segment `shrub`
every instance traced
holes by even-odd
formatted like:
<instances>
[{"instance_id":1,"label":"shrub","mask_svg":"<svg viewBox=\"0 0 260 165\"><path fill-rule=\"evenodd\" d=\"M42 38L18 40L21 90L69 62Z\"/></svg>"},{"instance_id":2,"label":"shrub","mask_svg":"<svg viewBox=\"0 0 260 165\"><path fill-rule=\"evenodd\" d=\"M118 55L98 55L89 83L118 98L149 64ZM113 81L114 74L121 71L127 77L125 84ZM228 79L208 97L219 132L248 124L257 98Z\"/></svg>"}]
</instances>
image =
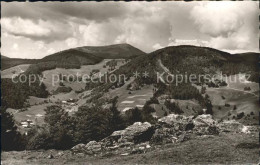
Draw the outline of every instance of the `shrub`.
<instances>
[{"instance_id":1,"label":"shrub","mask_svg":"<svg viewBox=\"0 0 260 165\"><path fill-rule=\"evenodd\" d=\"M230 104L226 103L225 102L225 107L230 107Z\"/></svg>"},{"instance_id":2,"label":"shrub","mask_svg":"<svg viewBox=\"0 0 260 165\"><path fill-rule=\"evenodd\" d=\"M18 132L12 115L7 112L6 113L6 109L2 104L1 115L1 148L3 151L18 150L23 150L25 146L24 139L24 137Z\"/></svg>"},{"instance_id":3,"label":"shrub","mask_svg":"<svg viewBox=\"0 0 260 165\"><path fill-rule=\"evenodd\" d=\"M59 82L60 87L61 86L64 86L63 82Z\"/></svg>"},{"instance_id":4,"label":"shrub","mask_svg":"<svg viewBox=\"0 0 260 165\"><path fill-rule=\"evenodd\" d=\"M159 104L159 102L157 98L155 97L151 97L150 100L149 99L146 103L147 105L154 104Z\"/></svg>"},{"instance_id":5,"label":"shrub","mask_svg":"<svg viewBox=\"0 0 260 165\"><path fill-rule=\"evenodd\" d=\"M227 86L228 85L225 81L221 81L219 84L219 86Z\"/></svg>"},{"instance_id":6,"label":"shrub","mask_svg":"<svg viewBox=\"0 0 260 165\"><path fill-rule=\"evenodd\" d=\"M64 93L68 93L72 91L72 88L71 87L67 87L63 86L64 87L58 87L54 93L55 94Z\"/></svg>"},{"instance_id":7,"label":"shrub","mask_svg":"<svg viewBox=\"0 0 260 165\"><path fill-rule=\"evenodd\" d=\"M164 104L171 112L176 114L180 114L184 113L178 105L179 104L177 104L173 102L168 101L170 100L166 100Z\"/></svg>"},{"instance_id":8,"label":"shrub","mask_svg":"<svg viewBox=\"0 0 260 165\"><path fill-rule=\"evenodd\" d=\"M245 87L244 90L246 91L250 91L252 89L249 87Z\"/></svg>"},{"instance_id":9,"label":"shrub","mask_svg":"<svg viewBox=\"0 0 260 165\"><path fill-rule=\"evenodd\" d=\"M245 114L243 113L245 112L240 112L242 113L237 114L237 119L239 119L243 118Z\"/></svg>"}]
</instances>

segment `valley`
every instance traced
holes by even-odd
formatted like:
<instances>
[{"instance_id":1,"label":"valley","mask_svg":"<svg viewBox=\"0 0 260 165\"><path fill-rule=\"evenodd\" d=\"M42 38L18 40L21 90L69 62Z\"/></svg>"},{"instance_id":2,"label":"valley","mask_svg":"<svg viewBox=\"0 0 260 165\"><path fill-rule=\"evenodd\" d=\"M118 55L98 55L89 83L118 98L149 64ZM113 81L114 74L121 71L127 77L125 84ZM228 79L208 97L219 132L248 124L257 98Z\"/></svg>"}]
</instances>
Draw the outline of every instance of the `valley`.
<instances>
[{"instance_id":1,"label":"valley","mask_svg":"<svg viewBox=\"0 0 260 165\"><path fill-rule=\"evenodd\" d=\"M75 157L67 150L78 144L94 141L106 146L104 150L108 148L103 140L115 134L138 123L140 127L145 123L151 123L153 130L151 137L158 135L166 138L181 139L183 133L191 136L190 140L171 144L157 146L152 144L152 139L147 140L157 152L148 150L137 157L138 162L149 163L156 161L153 157L162 159L164 154L171 157L162 163L168 163L174 159L178 164L179 148L181 152L197 156L187 146L191 145L195 147L198 142L203 146L198 150L211 149L215 157L220 149L217 145L206 146L212 144L217 144L230 150L236 145L246 142L246 138L252 138L254 142L257 136L253 130L250 134L240 129L233 133L221 133L227 131L220 126L224 122L230 122L235 125L239 123L240 128L257 127L259 119L259 109L258 100L259 86L254 77L258 74L258 69L252 61L244 61L245 55L236 57L228 53L205 47L185 46L175 46L163 48L147 54L143 53L130 45L121 44L102 48L98 47L83 47L62 51L46 57L33 64L25 63L10 67L1 71L3 82L2 86L3 92L3 102L7 112L13 115L15 127L23 135L26 142L25 148L36 150L44 149L43 154L57 154L61 151L68 156L65 160L69 162ZM183 130L182 126L178 127L179 131L167 130L177 126L172 123L169 128L159 122L167 117L179 124L192 121L196 127L196 119L201 117L206 122L212 122L206 126L206 133L199 129ZM17 78L22 74L28 75L33 74L39 75L43 79L42 86L39 79L33 86L28 86L28 81L24 84L14 84L10 80L13 76ZM178 78L169 82L169 76L183 75L190 76L191 74L217 76L206 81L205 77L201 80L197 77L195 82L180 82ZM32 161L38 159L47 165L50 161L34 155L39 153L21 151L16 154L20 157L32 157ZM117 76L124 75L124 81L115 81L99 82L99 77L112 75ZM100 163L107 161L113 163L118 160L118 154L113 153L111 157L103 157L103 153L97 157L102 158ZM248 149L242 149L233 155L218 155L225 157L221 161L231 162L233 157ZM8 153L3 153L6 164L18 161ZM83 156L76 160L80 163L86 160L91 162L93 158ZM220 133L210 132L212 124ZM130 162L132 155L125 155L124 160ZM202 156L200 155L195 163L202 163ZM220 72L228 75L224 78L219 77ZM254 75L246 81L245 74ZM212 161L217 159L209 156L206 161ZM131 147L137 147L139 143L131 143ZM96 81L84 82L92 77ZM242 136L239 140L231 138L235 136ZM162 82L156 75L166 73L161 76ZM243 160L250 162L249 158L244 157ZM190 163L188 159L184 158L186 163ZM58 155L54 159L61 159ZM230 147L229 142L235 145ZM131 163L137 163L134 159ZM252 153L257 151L251 149ZM155 152L160 155L155 156ZM29 159L28 163L32 163Z\"/></svg>"}]
</instances>

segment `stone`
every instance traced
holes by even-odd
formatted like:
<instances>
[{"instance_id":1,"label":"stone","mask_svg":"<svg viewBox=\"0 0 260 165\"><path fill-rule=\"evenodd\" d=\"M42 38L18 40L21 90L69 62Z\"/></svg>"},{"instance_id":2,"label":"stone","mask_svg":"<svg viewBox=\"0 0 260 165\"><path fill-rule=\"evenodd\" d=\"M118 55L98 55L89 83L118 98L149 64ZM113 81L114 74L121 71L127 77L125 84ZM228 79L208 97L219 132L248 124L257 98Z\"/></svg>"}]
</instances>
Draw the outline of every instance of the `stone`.
<instances>
[{"instance_id":1,"label":"stone","mask_svg":"<svg viewBox=\"0 0 260 165\"><path fill-rule=\"evenodd\" d=\"M49 159L53 159L55 157L51 154L46 157Z\"/></svg>"},{"instance_id":2,"label":"stone","mask_svg":"<svg viewBox=\"0 0 260 165\"><path fill-rule=\"evenodd\" d=\"M83 143L79 144L78 144L72 148L73 153L74 152L78 152L82 151L85 146L85 144L81 144Z\"/></svg>"},{"instance_id":3,"label":"stone","mask_svg":"<svg viewBox=\"0 0 260 165\"><path fill-rule=\"evenodd\" d=\"M179 136L178 139L179 142L183 142L189 140L190 138L189 134L185 132Z\"/></svg>"},{"instance_id":4,"label":"stone","mask_svg":"<svg viewBox=\"0 0 260 165\"><path fill-rule=\"evenodd\" d=\"M107 139L112 139L119 143L123 144L127 142L138 143L142 142L149 141L152 136L154 132L153 128L151 124L147 122L141 123L142 122L137 122L132 125L127 127L126 129L118 131L113 132Z\"/></svg>"},{"instance_id":5,"label":"stone","mask_svg":"<svg viewBox=\"0 0 260 165\"><path fill-rule=\"evenodd\" d=\"M79 144L73 147L72 150L73 152L78 153L84 153L89 155L93 155L97 153L100 153L102 149L102 143L94 141L90 141L89 143L85 144Z\"/></svg>"},{"instance_id":6,"label":"stone","mask_svg":"<svg viewBox=\"0 0 260 165\"><path fill-rule=\"evenodd\" d=\"M151 148L151 147L148 143L146 146L147 149Z\"/></svg>"},{"instance_id":7,"label":"stone","mask_svg":"<svg viewBox=\"0 0 260 165\"><path fill-rule=\"evenodd\" d=\"M158 120L158 122L161 126L166 127L173 128L177 131L185 131L191 129L193 129L192 116L187 117L182 115L171 114L169 115L164 117Z\"/></svg>"},{"instance_id":8,"label":"stone","mask_svg":"<svg viewBox=\"0 0 260 165\"><path fill-rule=\"evenodd\" d=\"M226 121L226 120L218 124L218 128L223 132L230 132L245 133L247 134L253 132L257 132L257 128L252 126L245 126L239 122L235 120L230 120Z\"/></svg>"},{"instance_id":9,"label":"stone","mask_svg":"<svg viewBox=\"0 0 260 165\"><path fill-rule=\"evenodd\" d=\"M152 145L153 144L157 144L155 145L162 144L173 143L175 140L177 135L176 134L176 130L175 132L174 128L167 128L161 127L163 128L159 128L155 130L155 132L152 137L150 141Z\"/></svg>"},{"instance_id":10,"label":"stone","mask_svg":"<svg viewBox=\"0 0 260 165\"><path fill-rule=\"evenodd\" d=\"M200 135L215 135L219 134L219 131L217 125L217 121L214 120L211 115L207 114L202 114L204 115L200 115L196 117L193 121L194 127L193 131L197 134Z\"/></svg>"},{"instance_id":11,"label":"stone","mask_svg":"<svg viewBox=\"0 0 260 165\"><path fill-rule=\"evenodd\" d=\"M90 141L85 147L86 150L87 148L87 150L92 152L95 153L100 152L102 149L102 145L98 142L94 141Z\"/></svg>"},{"instance_id":12,"label":"stone","mask_svg":"<svg viewBox=\"0 0 260 165\"><path fill-rule=\"evenodd\" d=\"M193 124L194 122L195 127L198 126L207 126L216 124L216 122L217 121L213 120L212 115L206 114L202 114L204 115L199 115L193 120Z\"/></svg>"},{"instance_id":13,"label":"stone","mask_svg":"<svg viewBox=\"0 0 260 165\"><path fill-rule=\"evenodd\" d=\"M129 155L129 153L124 153L122 154L119 155L125 156Z\"/></svg>"}]
</instances>

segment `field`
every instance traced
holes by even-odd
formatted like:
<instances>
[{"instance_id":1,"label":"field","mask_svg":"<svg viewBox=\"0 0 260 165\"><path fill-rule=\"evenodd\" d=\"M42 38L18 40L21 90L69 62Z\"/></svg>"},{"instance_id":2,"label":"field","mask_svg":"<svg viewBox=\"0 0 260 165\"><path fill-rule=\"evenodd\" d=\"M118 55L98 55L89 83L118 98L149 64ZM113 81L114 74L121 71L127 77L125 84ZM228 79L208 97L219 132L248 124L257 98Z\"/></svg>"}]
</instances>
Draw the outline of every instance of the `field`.
<instances>
[{"instance_id":1,"label":"field","mask_svg":"<svg viewBox=\"0 0 260 165\"><path fill-rule=\"evenodd\" d=\"M146 153L125 156L121 156L119 152L118 155L90 156L78 155L74 155L69 151L44 150L36 151L6 152L2 152L2 165L35 164L213 164L255 164L259 163L259 143L258 139L259 137L257 133L251 134L228 133L226 134L221 134L218 136L202 136L180 143L158 146L154 149ZM51 154L55 157L52 159L46 158Z\"/></svg>"},{"instance_id":2,"label":"field","mask_svg":"<svg viewBox=\"0 0 260 165\"><path fill-rule=\"evenodd\" d=\"M69 92L71 93L62 93L55 95L53 95L45 99L33 97L31 96L28 100L28 101L30 105L25 111L22 111L14 109L8 108L7 111L13 114L14 118L18 125L19 130L21 130L21 132L28 130L27 128L23 128L20 124L21 121L28 120L32 120L34 124L41 125L44 123L44 119L45 111L46 107L57 104L54 102L59 102L73 98L74 99L79 99L79 96L73 91ZM82 101L82 104L78 104L74 106L66 105L62 105L64 109L68 111L69 112L73 110L73 111L77 111L78 107L84 103Z\"/></svg>"},{"instance_id":3,"label":"field","mask_svg":"<svg viewBox=\"0 0 260 165\"><path fill-rule=\"evenodd\" d=\"M259 104L258 102L259 98L258 94L259 90L259 85L258 83L250 82L235 82L234 80L240 76L236 75L234 76L230 76L227 80L228 86L224 87L216 88L208 88L207 87L206 92L210 97L211 103L212 101L214 115L216 118L231 119L238 114L244 112L246 117L247 118L241 120L242 123L247 124L257 124L259 116L258 117L259 109ZM246 87L250 87L252 89L249 91L245 91L244 88ZM249 113L252 113L256 116L250 115L251 114ZM235 106L236 108L233 107Z\"/></svg>"},{"instance_id":4,"label":"field","mask_svg":"<svg viewBox=\"0 0 260 165\"><path fill-rule=\"evenodd\" d=\"M30 65L31 64L23 64L21 65L15 66L4 70L2 71L1 72L1 78L12 78L13 75L16 76L20 74L21 73L22 73L27 70Z\"/></svg>"},{"instance_id":5,"label":"field","mask_svg":"<svg viewBox=\"0 0 260 165\"><path fill-rule=\"evenodd\" d=\"M119 96L118 103L118 110L125 112L126 111L129 109L131 109L137 107L142 108L146 102L147 101L153 96L153 87L150 85L146 85L139 90L137 90L131 91L127 90L127 85L132 82L133 79L130 79L129 81L125 83L122 87L114 89L115 90L110 90L109 95L111 97Z\"/></svg>"}]
</instances>

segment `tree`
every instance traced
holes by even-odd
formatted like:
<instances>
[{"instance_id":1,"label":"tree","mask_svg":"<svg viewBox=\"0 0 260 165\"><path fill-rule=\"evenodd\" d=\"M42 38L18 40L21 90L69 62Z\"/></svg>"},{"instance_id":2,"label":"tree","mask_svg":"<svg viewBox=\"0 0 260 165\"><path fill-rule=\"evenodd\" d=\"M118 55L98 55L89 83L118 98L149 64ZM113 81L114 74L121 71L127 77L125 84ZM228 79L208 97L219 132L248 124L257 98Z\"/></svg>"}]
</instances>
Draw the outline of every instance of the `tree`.
<instances>
[{"instance_id":1,"label":"tree","mask_svg":"<svg viewBox=\"0 0 260 165\"><path fill-rule=\"evenodd\" d=\"M52 105L54 106L50 106L45 109L46 114L44 120L46 124L40 127L38 126L35 127L28 132L28 142L26 148L29 149L68 149L72 147L75 143L73 143L72 139L73 124L70 116L60 107L62 106Z\"/></svg>"},{"instance_id":2,"label":"tree","mask_svg":"<svg viewBox=\"0 0 260 165\"><path fill-rule=\"evenodd\" d=\"M133 109L128 109L130 110L126 111L125 118L126 116L126 121L127 125L131 125L136 122L143 122L141 110L140 110L136 107Z\"/></svg>"},{"instance_id":3,"label":"tree","mask_svg":"<svg viewBox=\"0 0 260 165\"><path fill-rule=\"evenodd\" d=\"M75 114L73 118L75 124L74 131L73 139L75 143L86 143L92 140L94 140L98 141L107 136L111 133L110 122L111 112L98 106L88 107L89 106L84 106L79 108L79 109Z\"/></svg>"},{"instance_id":4,"label":"tree","mask_svg":"<svg viewBox=\"0 0 260 165\"><path fill-rule=\"evenodd\" d=\"M206 92L206 87L202 86L201 89L201 94L205 94Z\"/></svg>"},{"instance_id":5,"label":"tree","mask_svg":"<svg viewBox=\"0 0 260 165\"><path fill-rule=\"evenodd\" d=\"M111 130L111 134L114 131L124 129L125 127L125 126L122 116L120 114L120 110L119 112L116 105L118 100L118 96L116 96L116 97L112 99L112 106L110 108L111 114L111 118L109 120L109 126Z\"/></svg>"},{"instance_id":6,"label":"tree","mask_svg":"<svg viewBox=\"0 0 260 165\"><path fill-rule=\"evenodd\" d=\"M207 111L206 109L206 114L211 114L212 116L213 112L213 108L212 110L213 107L210 100L208 95L206 93L205 98L205 104Z\"/></svg>"},{"instance_id":7,"label":"tree","mask_svg":"<svg viewBox=\"0 0 260 165\"><path fill-rule=\"evenodd\" d=\"M24 139L21 134L17 131L17 126L16 128L15 122L12 115L6 111L6 108L4 104L2 105L1 114L1 144L2 150L8 151L13 150L23 150L25 146Z\"/></svg>"}]
</instances>

